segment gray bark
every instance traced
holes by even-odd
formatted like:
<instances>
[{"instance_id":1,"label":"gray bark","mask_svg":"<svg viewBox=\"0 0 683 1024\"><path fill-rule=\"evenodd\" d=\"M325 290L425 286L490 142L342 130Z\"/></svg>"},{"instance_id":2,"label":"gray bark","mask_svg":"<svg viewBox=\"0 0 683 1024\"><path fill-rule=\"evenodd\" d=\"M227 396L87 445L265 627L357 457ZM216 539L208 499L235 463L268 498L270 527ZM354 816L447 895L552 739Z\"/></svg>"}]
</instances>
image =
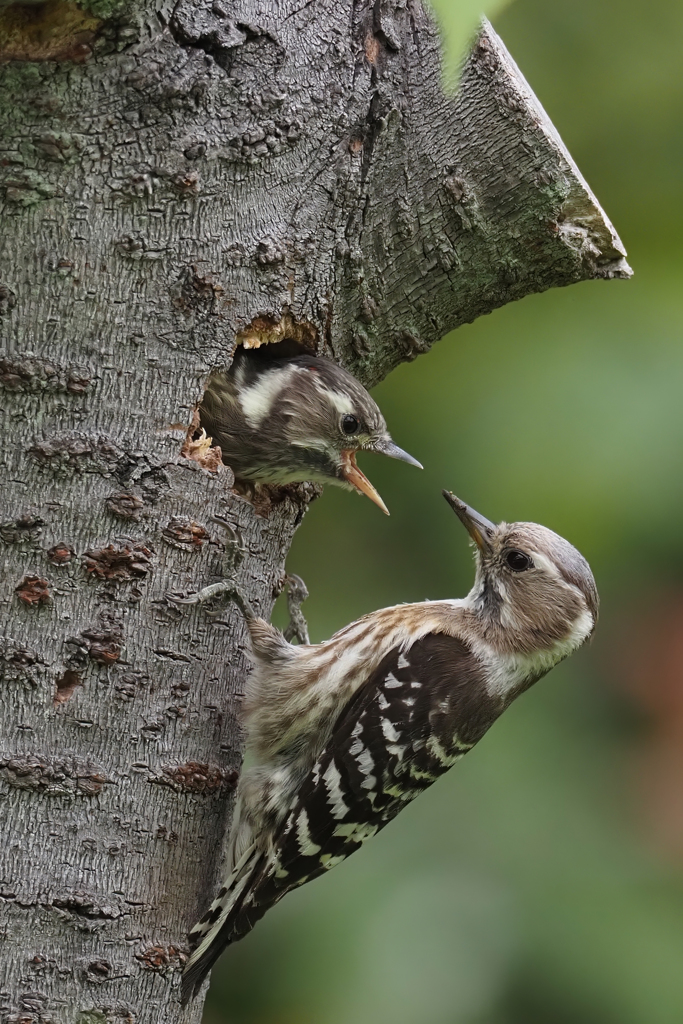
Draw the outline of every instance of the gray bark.
<instances>
[{"instance_id":1,"label":"gray bark","mask_svg":"<svg viewBox=\"0 0 683 1024\"><path fill-rule=\"evenodd\" d=\"M281 585L287 549L312 493L305 487L287 489L254 506L231 491L231 471L212 472L179 452L209 371L228 364L235 342L273 341L287 335L340 361L370 385L457 325L531 292L588 278L629 275L619 240L500 41L484 26L455 97L442 94L437 33L417 0L218 0L179 0L175 8L147 0L123 12L100 0L81 11L63 0L52 0L29 17L26 6L0 10L0 179L2 203L0 286L2 469L0 536L2 542L0 778L3 843L0 849L0 1020L67 1024L198 1022L201 1001L182 1011L176 997L187 932L214 892L242 746L236 714L248 664L244 626L233 606L212 619L203 608L175 609L165 595L210 585L231 567L250 601L267 617Z\"/></svg>"}]
</instances>

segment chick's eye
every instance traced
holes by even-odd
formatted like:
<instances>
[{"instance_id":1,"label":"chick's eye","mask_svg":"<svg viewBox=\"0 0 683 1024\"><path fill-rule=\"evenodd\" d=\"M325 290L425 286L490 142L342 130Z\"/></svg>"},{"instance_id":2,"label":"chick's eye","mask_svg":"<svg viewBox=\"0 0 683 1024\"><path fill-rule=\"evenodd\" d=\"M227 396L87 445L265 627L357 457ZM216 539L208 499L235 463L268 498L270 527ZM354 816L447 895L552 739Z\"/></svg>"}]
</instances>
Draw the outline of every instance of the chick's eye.
<instances>
[{"instance_id":1,"label":"chick's eye","mask_svg":"<svg viewBox=\"0 0 683 1024\"><path fill-rule=\"evenodd\" d=\"M341 424L342 431L347 435L352 435L358 432L360 425L359 419L355 415L347 414L342 417Z\"/></svg>"},{"instance_id":2,"label":"chick's eye","mask_svg":"<svg viewBox=\"0 0 683 1024\"><path fill-rule=\"evenodd\" d=\"M533 566L533 561L528 555L521 551L512 549L505 554L505 560L509 568L513 571L518 573L527 570Z\"/></svg>"}]
</instances>

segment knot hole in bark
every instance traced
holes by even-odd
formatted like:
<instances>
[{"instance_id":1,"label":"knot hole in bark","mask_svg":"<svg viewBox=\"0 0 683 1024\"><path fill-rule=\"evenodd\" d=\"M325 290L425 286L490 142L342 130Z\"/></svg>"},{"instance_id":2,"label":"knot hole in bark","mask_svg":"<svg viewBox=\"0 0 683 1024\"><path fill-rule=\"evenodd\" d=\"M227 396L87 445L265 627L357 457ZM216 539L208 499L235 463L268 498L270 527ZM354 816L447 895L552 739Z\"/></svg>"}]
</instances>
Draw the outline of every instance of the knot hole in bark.
<instances>
[{"instance_id":1,"label":"knot hole in bark","mask_svg":"<svg viewBox=\"0 0 683 1024\"><path fill-rule=\"evenodd\" d=\"M207 380L205 393L220 376L226 373L232 363L235 353L240 347L253 353L252 358L264 362L293 357L304 354L315 354L318 347L319 332L311 321L295 319L289 310L285 310L279 319L269 314L259 314L244 328L236 334L234 349L225 366L218 369ZM223 464L221 448L213 443L213 439L206 430L202 421L202 401L196 409L181 449L181 456L196 461L205 469L215 473ZM238 483L237 488L242 495L254 501L253 487L243 488Z\"/></svg>"}]
</instances>

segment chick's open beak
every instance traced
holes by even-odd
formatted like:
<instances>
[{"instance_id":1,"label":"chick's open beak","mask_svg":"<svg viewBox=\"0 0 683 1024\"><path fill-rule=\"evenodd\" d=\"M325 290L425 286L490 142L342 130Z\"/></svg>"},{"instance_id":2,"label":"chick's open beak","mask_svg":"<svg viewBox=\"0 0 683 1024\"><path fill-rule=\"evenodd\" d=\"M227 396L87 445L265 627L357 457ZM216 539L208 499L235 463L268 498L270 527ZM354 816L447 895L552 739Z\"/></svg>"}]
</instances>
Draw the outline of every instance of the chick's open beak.
<instances>
[{"instance_id":1,"label":"chick's open beak","mask_svg":"<svg viewBox=\"0 0 683 1024\"><path fill-rule=\"evenodd\" d=\"M422 469L424 467L416 459L395 444L389 435L380 438L368 446L367 450L374 451L405 462L418 468Z\"/></svg>"},{"instance_id":2,"label":"chick's open beak","mask_svg":"<svg viewBox=\"0 0 683 1024\"><path fill-rule=\"evenodd\" d=\"M495 525L459 499L451 492L443 489L442 494L465 527L483 555L491 552L491 538L496 528Z\"/></svg>"},{"instance_id":3,"label":"chick's open beak","mask_svg":"<svg viewBox=\"0 0 683 1024\"><path fill-rule=\"evenodd\" d=\"M355 450L346 450L341 453L342 457L342 471L344 479L352 485L357 490L371 499L385 514L389 515L389 511L375 488L359 468L355 462Z\"/></svg>"}]
</instances>

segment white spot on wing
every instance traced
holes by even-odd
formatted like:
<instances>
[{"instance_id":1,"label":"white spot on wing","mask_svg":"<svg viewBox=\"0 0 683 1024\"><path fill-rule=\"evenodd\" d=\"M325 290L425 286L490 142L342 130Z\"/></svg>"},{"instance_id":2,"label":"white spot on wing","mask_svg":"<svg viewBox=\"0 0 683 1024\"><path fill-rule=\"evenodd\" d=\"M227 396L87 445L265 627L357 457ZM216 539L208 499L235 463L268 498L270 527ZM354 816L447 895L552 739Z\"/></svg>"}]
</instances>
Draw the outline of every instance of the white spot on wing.
<instances>
[{"instance_id":1,"label":"white spot on wing","mask_svg":"<svg viewBox=\"0 0 683 1024\"><path fill-rule=\"evenodd\" d=\"M397 666L400 669L406 668L410 667L410 664L404 653L401 653L399 656Z\"/></svg>"},{"instance_id":2,"label":"white spot on wing","mask_svg":"<svg viewBox=\"0 0 683 1024\"><path fill-rule=\"evenodd\" d=\"M363 747L355 759L358 764L361 771L364 775L369 775L374 767L374 761L369 751Z\"/></svg>"},{"instance_id":3,"label":"white spot on wing","mask_svg":"<svg viewBox=\"0 0 683 1024\"><path fill-rule=\"evenodd\" d=\"M346 859L346 855L339 855L323 854L320 858L320 864L327 870L328 870L341 863Z\"/></svg>"},{"instance_id":4,"label":"white spot on wing","mask_svg":"<svg viewBox=\"0 0 683 1024\"><path fill-rule=\"evenodd\" d=\"M333 833L335 837L347 838L351 842L356 842L361 843L376 834L378 830L378 826L374 824L362 823L345 823L338 826Z\"/></svg>"},{"instance_id":5,"label":"white spot on wing","mask_svg":"<svg viewBox=\"0 0 683 1024\"><path fill-rule=\"evenodd\" d=\"M296 829L299 851L302 856L313 856L321 851L321 847L313 842L310 835L308 815L305 809L302 809L297 819L296 825Z\"/></svg>"},{"instance_id":6,"label":"white spot on wing","mask_svg":"<svg viewBox=\"0 0 683 1024\"><path fill-rule=\"evenodd\" d=\"M381 720L381 727L384 736L387 741L395 743L400 739L400 733L389 719L383 718Z\"/></svg>"},{"instance_id":7,"label":"white spot on wing","mask_svg":"<svg viewBox=\"0 0 683 1024\"><path fill-rule=\"evenodd\" d=\"M334 761L331 761L323 776L328 793L328 802L331 808L332 815L335 819L339 820L344 818L350 809L346 803L341 788L341 776Z\"/></svg>"},{"instance_id":8,"label":"white spot on wing","mask_svg":"<svg viewBox=\"0 0 683 1024\"><path fill-rule=\"evenodd\" d=\"M385 688L395 688L399 687L403 685L401 681L399 681L391 672L385 677L384 684Z\"/></svg>"},{"instance_id":9,"label":"white spot on wing","mask_svg":"<svg viewBox=\"0 0 683 1024\"><path fill-rule=\"evenodd\" d=\"M362 723L357 722L351 734L354 738L354 742L350 746L349 751L354 758L364 750L364 745L360 738L362 731Z\"/></svg>"}]
</instances>

